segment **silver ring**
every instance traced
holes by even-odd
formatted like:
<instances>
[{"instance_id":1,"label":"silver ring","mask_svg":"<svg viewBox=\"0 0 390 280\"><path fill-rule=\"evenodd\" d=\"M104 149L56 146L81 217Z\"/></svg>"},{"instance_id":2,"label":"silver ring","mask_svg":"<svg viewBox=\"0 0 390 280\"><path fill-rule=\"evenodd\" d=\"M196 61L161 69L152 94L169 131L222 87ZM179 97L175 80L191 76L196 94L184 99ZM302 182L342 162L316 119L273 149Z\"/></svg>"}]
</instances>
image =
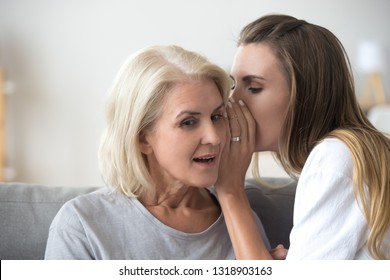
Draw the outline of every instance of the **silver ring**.
<instances>
[{"instance_id":1,"label":"silver ring","mask_svg":"<svg viewBox=\"0 0 390 280\"><path fill-rule=\"evenodd\" d=\"M238 136L234 137L231 137L231 141L234 142L239 142L240 141L240 137Z\"/></svg>"}]
</instances>

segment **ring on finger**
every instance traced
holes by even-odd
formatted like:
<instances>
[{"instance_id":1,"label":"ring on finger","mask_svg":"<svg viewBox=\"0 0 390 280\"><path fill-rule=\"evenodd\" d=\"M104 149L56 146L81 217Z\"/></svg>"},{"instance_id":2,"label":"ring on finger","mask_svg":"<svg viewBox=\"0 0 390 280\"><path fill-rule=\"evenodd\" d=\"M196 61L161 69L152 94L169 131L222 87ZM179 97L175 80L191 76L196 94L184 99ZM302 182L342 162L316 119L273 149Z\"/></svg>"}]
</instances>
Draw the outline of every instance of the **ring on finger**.
<instances>
[{"instance_id":1,"label":"ring on finger","mask_svg":"<svg viewBox=\"0 0 390 280\"><path fill-rule=\"evenodd\" d=\"M240 140L240 136L234 136L236 137L231 137L231 141L234 142L239 142Z\"/></svg>"}]
</instances>

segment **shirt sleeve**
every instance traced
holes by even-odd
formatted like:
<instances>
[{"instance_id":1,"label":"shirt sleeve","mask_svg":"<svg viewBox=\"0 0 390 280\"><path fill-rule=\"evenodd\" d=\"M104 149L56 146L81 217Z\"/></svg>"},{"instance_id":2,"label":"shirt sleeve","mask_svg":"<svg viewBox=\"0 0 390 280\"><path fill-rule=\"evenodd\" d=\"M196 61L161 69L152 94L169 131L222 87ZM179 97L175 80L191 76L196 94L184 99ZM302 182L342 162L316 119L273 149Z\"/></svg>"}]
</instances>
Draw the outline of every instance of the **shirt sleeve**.
<instances>
[{"instance_id":1,"label":"shirt sleeve","mask_svg":"<svg viewBox=\"0 0 390 280\"><path fill-rule=\"evenodd\" d=\"M348 259L354 259L358 251L365 245L367 237L368 227L363 214L356 200L353 189L353 183L350 175L352 167L352 159L348 157L334 158L327 156L325 152L309 160L310 167L304 173L303 171L298 183L294 211L293 228L290 235L290 246L287 259L331 259L335 260ZM332 163L328 158L337 161Z\"/></svg>"},{"instance_id":2,"label":"shirt sleeve","mask_svg":"<svg viewBox=\"0 0 390 280\"><path fill-rule=\"evenodd\" d=\"M45 254L45 259L60 260L89 260L94 259L89 242L77 214L71 206L67 204L65 204L56 216L51 225L49 230L49 234Z\"/></svg>"}]
</instances>

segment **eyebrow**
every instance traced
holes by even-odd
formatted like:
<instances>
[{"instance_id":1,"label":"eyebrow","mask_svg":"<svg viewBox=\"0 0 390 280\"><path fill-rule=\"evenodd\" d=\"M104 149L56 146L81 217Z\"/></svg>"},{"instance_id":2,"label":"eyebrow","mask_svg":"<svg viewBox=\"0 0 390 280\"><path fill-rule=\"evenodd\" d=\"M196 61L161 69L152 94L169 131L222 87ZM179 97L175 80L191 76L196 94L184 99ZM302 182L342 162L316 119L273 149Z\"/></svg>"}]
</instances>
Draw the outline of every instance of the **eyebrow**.
<instances>
[{"instance_id":1,"label":"eyebrow","mask_svg":"<svg viewBox=\"0 0 390 280\"><path fill-rule=\"evenodd\" d=\"M247 75L243 77L242 76L242 81L245 82L250 82L252 80L258 80L267 81L267 79L262 76L252 75ZM236 80L233 75L230 75L230 77L233 82L232 88L236 86Z\"/></svg>"},{"instance_id":2,"label":"eyebrow","mask_svg":"<svg viewBox=\"0 0 390 280\"><path fill-rule=\"evenodd\" d=\"M185 114L192 115L201 115L201 113L199 112L192 111L186 110L184 111L179 112L179 113L176 117L176 119ZM219 110L224 107L225 107L225 105L223 101L219 106L214 109L213 112L215 112Z\"/></svg>"},{"instance_id":3,"label":"eyebrow","mask_svg":"<svg viewBox=\"0 0 390 280\"><path fill-rule=\"evenodd\" d=\"M244 81L249 81L255 79L263 80L266 81L266 79L262 76L250 75L246 75L248 76L245 76L241 79Z\"/></svg>"}]
</instances>

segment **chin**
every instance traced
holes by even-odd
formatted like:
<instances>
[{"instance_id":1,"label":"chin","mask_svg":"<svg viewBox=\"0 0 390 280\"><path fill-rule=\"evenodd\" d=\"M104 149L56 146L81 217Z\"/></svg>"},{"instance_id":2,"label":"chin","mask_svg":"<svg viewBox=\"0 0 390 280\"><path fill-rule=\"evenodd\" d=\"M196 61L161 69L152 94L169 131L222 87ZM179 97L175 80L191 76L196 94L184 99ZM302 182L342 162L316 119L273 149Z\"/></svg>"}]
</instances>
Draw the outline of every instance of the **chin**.
<instances>
[{"instance_id":1,"label":"chin","mask_svg":"<svg viewBox=\"0 0 390 280\"><path fill-rule=\"evenodd\" d=\"M271 145L267 145L257 144L255 148L255 152L277 152L278 150L277 146Z\"/></svg>"}]
</instances>

